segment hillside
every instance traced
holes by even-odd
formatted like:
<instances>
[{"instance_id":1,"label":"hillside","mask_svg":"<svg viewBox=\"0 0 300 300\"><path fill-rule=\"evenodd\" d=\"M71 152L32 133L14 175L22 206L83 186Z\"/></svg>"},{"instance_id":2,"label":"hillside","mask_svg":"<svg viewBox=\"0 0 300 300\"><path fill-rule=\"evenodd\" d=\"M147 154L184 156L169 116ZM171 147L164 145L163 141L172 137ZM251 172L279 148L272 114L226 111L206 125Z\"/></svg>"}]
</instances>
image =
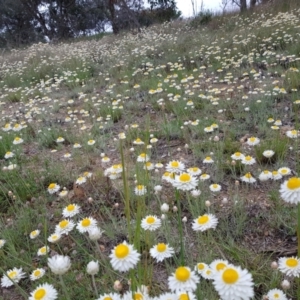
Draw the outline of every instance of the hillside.
<instances>
[{"instance_id":1,"label":"hillside","mask_svg":"<svg viewBox=\"0 0 300 300\"><path fill-rule=\"evenodd\" d=\"M1 299L69 299L154 299L159 300L182 299L300 299L300 243L296 233L300 231L300 144L300 4L289 0L282 6L279 1L241 15L236 13L214 17L203 26L199 20L168 23L147 28L136 34L105 35L101 40L92 39L53 44L36 44L27 48L4 52L0 59L0 244ZM58 254L69 257L62 275L47 261ZM91 276L85 269L90 261L99 261L100 270ZM60 257L59 267L63 269L64 260ZM87 270L93 274L93 265Z\"/></svg>"}]
</instances>

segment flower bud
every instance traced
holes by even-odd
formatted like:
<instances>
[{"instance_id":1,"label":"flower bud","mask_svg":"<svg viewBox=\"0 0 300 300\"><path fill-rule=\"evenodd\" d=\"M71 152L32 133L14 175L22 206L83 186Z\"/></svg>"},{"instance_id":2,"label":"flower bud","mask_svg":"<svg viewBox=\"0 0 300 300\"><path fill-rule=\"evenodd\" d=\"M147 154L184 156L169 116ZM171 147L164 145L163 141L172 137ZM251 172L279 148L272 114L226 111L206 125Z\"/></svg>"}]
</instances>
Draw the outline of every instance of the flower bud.
<instances>
[{"instance_id":1,"label":"flower bud","mask_svg":"<svg viewBox=\"0 0 300 300\"><path fill-rule=\"evenodd\" d=\"M211 202L209 200L205 201L205 203L206 207L210 207L211 206Z\"/></svg>"},{"instance_id":2,"label":"flower bud","mask_svg":"<svg viewBox=\"0 0 300 300\"><path fill-rule=\"evenodd\" d=\"M117 279L114 283L113 287L115 291L121 292L119 291L121 291L123 287L122 283L118 280Z\"/></svg>"},{"instance_id":3,"label":"flower bud","mask_svg":"<svg viewBox=\"0 0 300 300\"><path fill-rule=\"evenodd\" d=\"M163 203L161 206L161 210L164 214L165 213L169 211L169 205L167 203Z\"/></svg>"},{"instance_id":4,"label":"flower bud","mask_svg":"<svg viewBox=\"0 0 300 300\"><path fill-rule=\"evenodd\" d=\"M282 281L281 284L282 289L285 290L289 289L290 287L291 286L289 281L285 279L285 280Z\"/></svg>"},{"instance_id":5,"label":"flower bud","mask_svg":"<svg viewBox=\"0 0 300 300\"><path fill-rule=\"evenodd\" d=\"M275 270L278 268L278 263L275 261L274 260L271 264L271 268Z\"/></svg>"},{"instance_id":6,"label":"flower bud","mask_svg":"<svg viewBox=\"0 0 300 300\"><path fill-rule=\"evenodd\" d=\"M178 210L177 206L173 206L173 212L177 212Z\"/></svg>"}]
</instances>

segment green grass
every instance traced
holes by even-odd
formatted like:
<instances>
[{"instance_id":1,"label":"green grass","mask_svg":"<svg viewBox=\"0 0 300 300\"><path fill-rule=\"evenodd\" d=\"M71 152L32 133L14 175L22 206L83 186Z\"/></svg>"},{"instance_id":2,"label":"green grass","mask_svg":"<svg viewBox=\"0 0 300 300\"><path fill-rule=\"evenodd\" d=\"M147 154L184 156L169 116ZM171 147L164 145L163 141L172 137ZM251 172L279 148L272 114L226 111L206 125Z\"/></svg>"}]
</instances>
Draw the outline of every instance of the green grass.
<instances>
[{"instance_id":1,"label":"green grass","mask_svg":"<svg viewBox=\"0 0 300 300\"><path fill-rule=\"evenodd\" d=\"M149 294L153 297L169 291L168 279L181 264L194 269L198 262L209 264L216 259L226 259L230 263L247 270L253 277L254 299L261 299L271 289L280 287L285 274L271 268L271 263L284 256L295 256L297 252L296 230L297 220L296 206L284 203L279 191L281 184L292 176L299 176L299 140L287 138L286 131L299 129L299 73L299 6L294 0L283 3L276 2L269 10L263 6L242 16L236 13L210 17L204 14L191 23L178 21L150 27L136 36L126 32L119 36L100 36L84 38L55 45L34 45L27 49L18 49L0 58L0 99L1 103L0 126L21 124L25 127L19 132L1 130L0 146L0 238L7 241L0 250L1 266L0 276L9 269L22 267L27 276L14 287L0 291L0 299L10 299L21 290L28 295L41 283L48 282L56 288L60 299L76 298L97 299L91 276L86 273L86 264L92 260L99 260L101 270L94 278L99 294L113 292L114 281L118 280L122 283L121 295L144 285L150 286ZM131 243L140 255L139 263L130 271L122 273L112 268L110 256L114 248L124 241ZM45 276L33 283L28 277L36 267L47 267L47 258L56 254L69 255L72 263L71 270L62 276L67 289L61 285L58 277L48 268ZM70 203L81 206L80 213L70 218L74 221L75 228L56 243L49 242L48 238L64 218L62 212ZM201 192L181 191L174 188L172 179L193 166L211 177L203 182L197 174L195 187ZM76 229L77 224L87 217L93 217L104 232L96 243ZM196 299L215 299L220 298L211 281L202 278L195 291ZM158 263L150 254L150 248L159 243L166 243L175 250L173 256ZM216 228L203 231L193 231L193 223L207 212L219 219ZM275 171L282 167L291 168L291 175L278 180L259 181L258 175L264 170ZM155 231L144 230L140 221L151 214L161 220L161 226ZM236 151L255 158L256 164L248 165L231 157ZM172 160L185 165L176 175L166 176L166 172ZM285 291L288 298L297 299L298 281L291 278L291 289ZM147 153L154 168L147 171L145 162L137 161L140 153ZM252 184L243 182L242 177L249 172L257 181ZM93 175L81 185L75 181L89 171ZM38 249L47 245L51 251L45 256L37 256ZM49 194L48 187L53 182L61 187L57 193ZM246 142L251 136L261 139L257 146L251 146ZM147 190L144 195L136 195L137 185L144 185ZM38 228L41 232L37 239L30 239L29 234ZM210 185L215 183L221 186L220 192L211 192ZM269 159L262 154L266 150L272 150L276 153ZM13 140L17 135L25 141L19 145L14 145ZM162 212L160 208L163 203L169 204L169 211ZM213 165L202 162L208 156L214 160ZM12 158L3 158L9 150L16 155ZM114 173L120 164L124 165L121 173ZM125 139L120 140L119 133L125 133ZM145 143L136 145L137 137ZM64 137L63 143L57 142L58 137ZM88 145L90 140L96 140L94 145ZM79 143L82 147L74 148L74 143ZM62 190L69 192L66 196L61 195ZM275 121L282 124L274 129Z\"/></svg>"}]
</instances>

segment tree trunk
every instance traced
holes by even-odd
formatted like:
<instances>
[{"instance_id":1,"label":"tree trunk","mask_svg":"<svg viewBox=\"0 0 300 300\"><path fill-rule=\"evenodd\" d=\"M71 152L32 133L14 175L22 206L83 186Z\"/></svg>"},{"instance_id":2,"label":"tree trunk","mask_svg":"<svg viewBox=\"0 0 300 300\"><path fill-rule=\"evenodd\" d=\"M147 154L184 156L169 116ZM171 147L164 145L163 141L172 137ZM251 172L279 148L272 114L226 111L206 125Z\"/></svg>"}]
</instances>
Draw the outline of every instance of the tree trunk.
<instances>
[{"instance_id":1,"label":"tree trunk","mask_svg":"<svg viewBox=\"0 0 300 300\"><path fill-rule=\"evenodd\" d=\"M115 0L109 0L108 3L108 7L110 14L111 23L113 31L114 34L118 34L119 30L117 23L115 19L115 9L114 4Z\"/></svg>"},{"instance_id":2,"label":"tree trunk","mask_svg":"<svg viewBox=\"0 0 300 300\"><path fill-rule=\"evenodd\" d=\"M256 4L257 0L250 0L250 8L254 8Z\"/></svg>"},{"instance_id":3,"label":"tree trunk","mask_svg":"<svg viewBox=\"0 0 300 300\"><path fill-rule=\"evenodd\" d=\"M240 9L241 13L245 12L247 9L247 0L240 0Z\"/></svg>"}]
</instances>

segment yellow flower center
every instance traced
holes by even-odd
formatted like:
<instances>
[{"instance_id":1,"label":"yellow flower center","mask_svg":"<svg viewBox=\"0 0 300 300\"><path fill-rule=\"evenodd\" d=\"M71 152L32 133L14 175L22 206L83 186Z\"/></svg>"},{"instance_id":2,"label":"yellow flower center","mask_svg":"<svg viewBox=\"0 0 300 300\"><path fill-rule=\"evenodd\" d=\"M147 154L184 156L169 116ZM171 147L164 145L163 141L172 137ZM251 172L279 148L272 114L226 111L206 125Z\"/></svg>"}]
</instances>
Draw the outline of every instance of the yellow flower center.
<instances>
[{"instance_id":1,"label":"yellow flower center","mask_svg":"<svg viewBox=\"0 0 300 300\"><path fill-rule=\"evenodd\" d=\"M83 219L81 223L83 227L88 227L91 223L90 219L86 218L84 219Z\"/></svg>"},{"instance_id":2,"label":"yellow flower center","mask_svg":"<svg viewBox=\"0 0 300 300\"><path fill-rule=\"evenodd\" d=\"M139 190L143 190L144 188L144 186L142 185L138 185L137 188Z\"/></svg>"},{"instance_id":3,"label":"yellow flower center","mask_svg":"<svg viewBox=\"0 0 300 300\"><path fill-rule=\"evenodd\" d=\"M35 270L33 274L33 275L37 277L38 276L41 274L40 270Z\"/></svg>"},{"instance_id":4,"label":"yellow flower center","mask_svg":"<svg viewBox=\"0 0 300 300\"><path fill-rule=\"evenodd\" d=\"M157 246L157 251L160 252L165 252L165 251L167 247L166 248L166 244L162 243L159 243Z\"/></svg>"},{"instance_id":5,"label":"yellow flower center","mask_svg":"<svg viewBox=\"0 0 300 300\"><path fill-rule=\"evenodd\" d=\"M266 170L262 172L265 174L268 174L269 172L270 171Z\"/></svg>"},{"instance_id":6,"label":"yellow flower center","mask_svg":"<svg viewBox=\"0 0 300 300\"><path fill-rule=\"evenodd\" d=\"M75 209L75 205L71 204L70 203L67 207L67 211L71 212L72 211Z\"/></svg>"},{"instance_id":7,"label":"yellow flower center","mask_svg":"<svg viewBox=\"0 0 300 300\"><path fill-rule=\"evenodd\" d=\"M189 294L182 294L179 296L179 300L189 300L190 299L188 295Z\"/></svg>"},{"instance_id":8,"label":"yellow flower center","mask_svg":"<svg viewBox=\"0 0 300 300\"><path fill-rule=\"evenodd\" d=\"M214 184L211 186L215 189L217 189L218 188L218 184Z\"/></svg>"},{"instance_id":9,"label":"yellow flower center","mask_svg":"<svg viewBox=\"0 0 300 300\"><path fill-rule=\"evenodd\" d=\"M141 142L141 140L142 139L138 138L137 137L136 142L140 143L138 142Z\"/></svg>"},{"instance_id":10,"label":"yellow flower center","mask_svg":"<svg viewBox=\"0 0 300 300\"><path fill-rule=\"evenodd\" d=\"M21 138L17 137L16 136L15 141L19 141L20 139Z\"/></svg>"},{"instance_id":11,"label":"yellow flower center","mask_svg":"<svg viewBox=\"0 0 300 300\"><path fill-rule=\"evenodd\" d=\"M106 297L102 300L114 300L110 297Z\"/></svg>"},{"instance_id":12,"label":"yellow flower center","mask_svg":"<svg viewBox=\"0 0 300 300\"><path fill-rule=\"evenodd\" d=\"M59 226L60 228L64 228L67 227L68 223L69 225L69 221L67 220L61 220L63 221L59 222Z\"/></svg>"},{"instance_id":13,"label":"yellow flower center","mask_svg":"<svg viewBox=\"0 0 300 300\"><path fill-rule=\"evenodd\" d=\"M141 158L145 158L147 156L145 155L147 154L144 153L140 154L140 156Z\"/></svg>"},{"instance_id":14,"label":"yellow flower center","mask_svg":"<svg viewBox=\"0 0 300 300\"><path fill-rule=\"evenodd\" d=\"M182 182L189 182L191 180L191 176L189 174L185 173L184 173L179 176L179 180Z\"/></svg>"},{"instance_id":15,"label":"yellow flower center","mask_svg":"<svg viewBox=\"0 0 300 300\"><path fill-rule=\"evenodd\" d=\"M276 298L279 299L280 297L281 296L277 293L273 295L275 299Z\"/></svg>"},{"instance_id":16,"label":"yellow flower center","mask_svg":"<svg viewBox=\"0 0 300 300\"><path fill-rule=\"evenodd\" d=\"M196 172L200 169L198 167L195 167L191 168L193 172Z\"/></svg>"},{"instance_id":17,"label":"yellow flower center","mask_svg":"<svg viewBox=\"0 0 300 300\"><path fill-rule=\"evenodd\" d=\"M286 265L289 267L293 268L297 266L298 266L298 260L294 258L288 258L286 261Z\"/></svg>"},{"instance_id":18,"label":"yellow flower center","mask_svg":"<svg viewBox=\"0 0 300 300\"><path fill-rule=\"evenodd\" d=\"M202 215L204 216L200 216L197 221L198 223L198 224L202 225L207 223L209 220L209 219L208 215Z\"/></svg>"},{"instance_id":19,"label":"yellow flower center","mask_svg":"<svg viewBox=\"0 0 300 300\"><path fill-rule=\"evenodd\" d=\"M43 288L41 288L37 290L34 294L34 298L35 300L39 300L43 299L46 294L46 290Z\"/></svg>"},{"instance_id":20,"label":"yellow flower center","mask_svg":"<svg viewBox=\"0 0 300 300\"><path fill-rule=\"evenodd\" d=\"M251 161L252 157L250 156L246 156L245 159L247 161Z\"/></svg>"},{"instance_id":21,"label":"yellow flower center","mask_svg":"<svg viewBox=\"0 0 300 300\"><path fill-rule=\"evenodd\" d=\"M239 279L239 275L237 271L231 268L229 268L225 270L222 276L223 281L227 284L233 284Z\"/></svg>"},{"instance_id":22,"label":"yellow flower center","mask_svg":"<svg viewBox=\"0 0 300 300\"><path fill-rule=\"evenodd\" d=\"M40 253L46 253L46 247L42 247L40 251L42 252Z\"/></svg>"},{"instance_id":23,"label":"yellow flower center","mask_svg":"<svg viewBox=\"0 0 300 300\"><path fill-rule=\"evenodd\" d=\"M127 245L123 244L119 244L116 248L115 250L115 254L117 257L117 258L121 259L126 257L129 253L129 249Z\"/></svg>"},{"instance_id":24,"label":"yellow flower center","mask_svg":"<svg viewBox=\"0 0 300 300\"><path fill-rule=\"evenodd\" d=\"M203 270L205 267L206 266L202 263L199 263L197 266L199 270Z\"/></svg>"},{"instance_id":25,"label":"yellow flower center","mask_svg":"<svg viewBox=\"0 0 300 300\"><path fill-rule=\"evenodd\" d=\"M256 138L254 137L252 137L248 139L252 142L255 142L256 140Z\"/></svg>"},{"instance_id":26,"label":"yellow flower center","mask_svg":"<svg viewBox=\"0 0 300 300\"><path fill-rule=\"evenodd\" d=\"M206 270L205 274L206 273L208 275L212 274L211 273L211 270Z\"/></svg>"},{"instance_id":27,"label":"yellow flower center","mask_svg":"<svg viewBox=\"0 0 300 300\"><path fill-rule=\"evenodd\" d=\"M297 135L297 131L296 130L292 130L291 133L293 135Z\"/></svg>"},{"instance_id":28,"label":"yellow flower center","mask_svg":"<svg viewBox=\"0 0 300 300\"><path fill-rule=\"evenodd\" d=\"M155 222L155 218L151 216L149 217L147 217L146 222L149 224L153 224Z\"/></svg>"},{"instance_id":29,"label":"yellow flower center","mask_svg":"<svg viewBox=\"0 0 300 300\"><path fill-rule=\"evenodd\" d=\"M35 236L37 233L36 229L35 231L32 231L31 234L33 236Z\"/></svg>"},{"instance_id":30,"label":"yellow flower center","mask_svg":"<svg viewBox=\"0 0 300 300\"><path fill-rule=\"evenodd\" d=\"M211 156L210 158L209 156L205 158L206 161L210 161L211 160Z\"/></svg>"},{"instance_id":31,"label":"yellow flower center","mask_svg":"<svg viewBox=\"0 0 300 300\"><path fill-rule=\"evenodd\" d=\"M246 175L245 173L245 177L248 179L252 178L252 177L251 173L247 173Z\"/></svg>"},{"instance_id":32,"label":"yellow flower center","mask_svg":"<svg viewBox=\"0 0 300 300\"><path fill-rule=\"evenodd\" d=\"M293 177L289 179L287 183L287 186L288 188L293 190L294 189L300 188L300 178L294 177Z\"/></svg>"},{"instance_id":33,"label":"yellow flower center","mask_svg":"<svg viewBox=\"0 0 300 300\"><path fill-rule=\"evenodd\" d=\"M54 189L56 186L56 184L55 183L51 183L48 188L50 189Z\"/></svg>"},{"instance_id":34,"label":"yellow flower center","mask_svg":"<svg viewBox=\"0 0 300 300\"><path fill-rule=\"evenodd\" d=\"M274 175L278 175L278 171L273 171L272 174Z\"/></svg>"},{"instance_id":35,"label":"yellow flower center","mask_svg":"<svg viewBox=\"0 0 300 300\"><path fill-rule=\"evenodd\" d=\"M133 300L142 300L144 298L142 294L140 293L135 293L133 296Z\"/></svg>"},{"instance_id":36,"label":"yellow flower center","mask_svg":"<svg viewBox=\"0 0 300 300\"><path fill-rule=\"evenodd\" d=\"M226 266L226 264L225 264L221 262L217 264L216 267L217 271L219 271L225 268Z\"/></svg>"},{"instance_id":37,"label":"yellow flower center","mask_svg":"<svg viewBox=\"0 0 300 300\"><path fill-rule=\"evenodd\" d=\"M172 161L171 164L172 167L177 168L179 167L179 163L176 161Z\"/></svg>"},{"instance_id":38,"label":"yellow flower center","mask_svg":"<svg viewBox=\"0 0 300 300\"><path fill-rule=\"evenodd\" d=\"M149 167L153 164L151 162L147 162L146 165L148 167Z\"/></svg>"},{"instance_id":39,"label":"yellow flower center","mask_svg":"<svg viewBox=\"0 0 300 300\"><path fill-rule=\"evenodd\" d=\"M8 273L8 277L11 279L13 279L17 276L17 272L15 271L10 271L12 272Z\"/></svg>"},{"instance_id":40,"label":"yellow flower center","mask_svg":"<svg viewBox=\"0 0 300 300\"><path fill-rule=\"evenodd\" d=\"M190 271L185 267L180 267L176 269L175 274L175 278L179 281L185 282L186 281L190 278Z\"/></svg>"},{"instance_id":41,"label":"yellow flower center","mask_svg":"<svg viewBox=\"0 0 300 300\"><path fill-rule=\"evenodd\" d=\"M282 174L286 174L288 171L286 169L282 169L281 172Z\"/></svg>"}]
</instances>

